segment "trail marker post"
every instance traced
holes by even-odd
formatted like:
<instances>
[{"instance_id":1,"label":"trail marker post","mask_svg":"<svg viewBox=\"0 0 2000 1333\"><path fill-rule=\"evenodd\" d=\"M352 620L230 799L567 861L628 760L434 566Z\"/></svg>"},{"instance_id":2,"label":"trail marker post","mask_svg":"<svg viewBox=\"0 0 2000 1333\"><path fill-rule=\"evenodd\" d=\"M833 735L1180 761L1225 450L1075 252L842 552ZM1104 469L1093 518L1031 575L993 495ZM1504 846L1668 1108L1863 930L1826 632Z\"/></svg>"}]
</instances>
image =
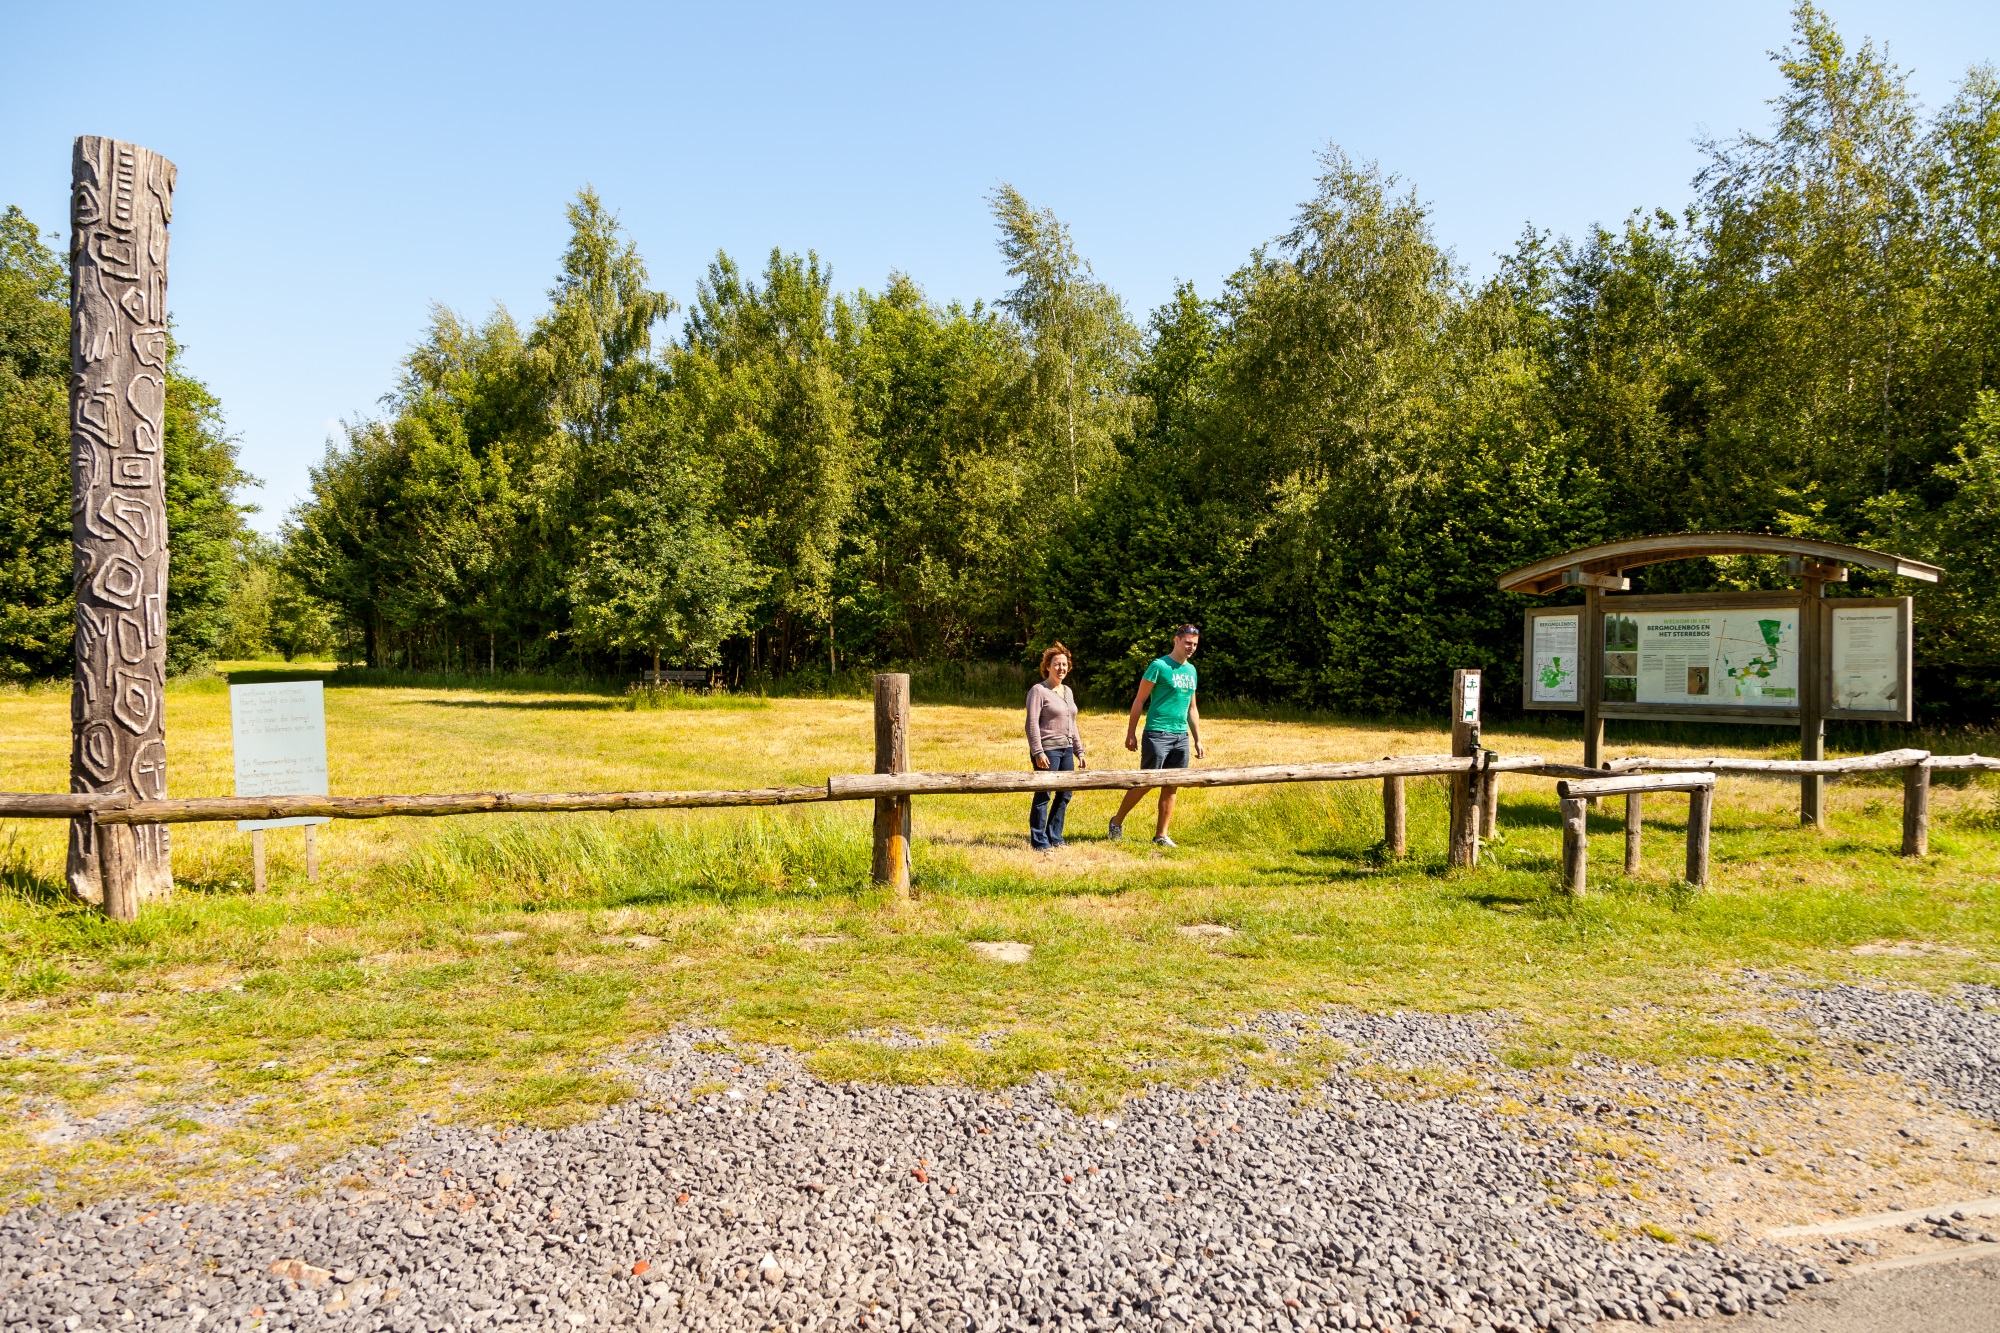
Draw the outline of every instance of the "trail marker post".
<instances>
[{"instance_id":1,"label":"trail marker post","mask_svg":"<svg viewBox=\"0 0 2000 1333\"><path fill-rule=\"evenodd\" d=\"M1480 794L1482 777L1476 765L1472 770L1451 776L1451 802L1448 862L1453 867L1472 866L1477 858L1480 827ZM1452 751L1453 757L1477 757L1480 749L1480 696L1481 672L1461 669L1454 672L1451 691Z\"/></svg>"},{"instance_id":2,"label":"trail marker post","mask_svg":"<svg viewBox=\"0 0 2000 1333\"><path fill-rule=\"evenodd\" d=\"M875 758L874 771L878 774L909 773L910 677L903 673L884 673L873 676ZM911 883L910 850L912 796L883 796L875 799L872 874L873 882L892 888L899 898L908 898Z\"/></svg>"}]
</instances>

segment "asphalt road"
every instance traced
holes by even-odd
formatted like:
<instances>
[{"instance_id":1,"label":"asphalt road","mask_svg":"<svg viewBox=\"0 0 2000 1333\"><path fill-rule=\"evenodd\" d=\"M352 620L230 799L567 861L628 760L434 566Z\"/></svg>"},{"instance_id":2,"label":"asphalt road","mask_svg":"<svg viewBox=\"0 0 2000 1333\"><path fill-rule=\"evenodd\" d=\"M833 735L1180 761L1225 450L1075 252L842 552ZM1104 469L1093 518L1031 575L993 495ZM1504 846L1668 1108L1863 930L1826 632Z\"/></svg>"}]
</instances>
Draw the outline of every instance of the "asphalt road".
<instances>
[{"instance_id":1,"label":"asphalt road","mask_svg":"<svg viewBox=\"0 0 2000 1333\"><path fill-rule=\"evenodd\" d=\"M1776 1318L1740 1321L1771 1333L2000 1333L2000 1253L1950 1262L1858 1273L1793 1296Z\"/></svg>"}]
</instances>

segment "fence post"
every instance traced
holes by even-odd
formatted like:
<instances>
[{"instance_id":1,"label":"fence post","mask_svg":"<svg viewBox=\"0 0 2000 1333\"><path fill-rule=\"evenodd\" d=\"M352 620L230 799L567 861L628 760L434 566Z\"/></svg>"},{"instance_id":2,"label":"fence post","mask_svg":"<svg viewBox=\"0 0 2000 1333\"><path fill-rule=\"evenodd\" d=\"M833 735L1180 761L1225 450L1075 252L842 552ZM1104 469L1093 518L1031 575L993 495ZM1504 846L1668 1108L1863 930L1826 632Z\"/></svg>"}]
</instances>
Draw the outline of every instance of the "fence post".
<instances>
[{"instance_id":1,"label":"fence post","mask_svg":"<svg viewBox=\"0 0 2000 1333\"><path fill-rule=\"evenodd\" d=\"M1500 774L1494 771L1487 771L1482 774L1480 793L1480 831L1482 837L1490 840L1495 834L1497 823L1497 805Z\"/></svg>"},{"instance_id":2,"label":"fence post","mask_svg":"<svg viewBox=\"0 0 2000 1333\"><path fill-rule=\"evenodd\" d=\"M309 883L316 882L318 871L318 856L316 844L316 826L308 824L303 827L306 876Z\"/></svg>"},{"instance_id":3,"label":"fence post","mask_svg":"<svg viewBox=\"0 0 2000 1333\"><path fill-rule=\"evenodd\" d=\"M97 867L101 879L102 909L110 919L123 922L137 921L139 887L136 826L97 825L94 830Z\"/></svg>"},{"instance_id":4,"label":"fence post","mask_svg":"<svg viewBox=\"0 0 2000 1333\"><path fill-rule=\"evenodd\" d=\"M1473 768L1463 773L1453 773L1450 782L1451 805L1448 862L1453 867L1470 867L1476 863L1478 853L1480 781L1477 762L1480 746L1480 670L1454 670L1450 700L1452 751L1453 757L1470 757L1476 759Z\"/></svg>"},{"instance_id":5,"label":"fence post","mask_svg":"<svg viewBox=\"0 0 2000 1333\"><path fill-rule=\"evenodd\" d=\"M1564 889L1573 896L1582 897L1586 887L1587 835L1587 801L1582 798L1563 798L1560 802L1563 830L1562 864Z\"/></svg>"},{"instance_id":6,"label":"fence post","mask_svg":"<svg viewBox=\"0 0 2000 1333\"><path fill-rule=\"evenodd\" d=\"M1624 829L1625 839L1624 870L1627 875L1636 875L1641 867L1642 813L1642 798L1639 792L1629 792L1625 797Z\"/></svg>"},{"instance_id":7,"label":"fence post","mask_svg":"<svg viewBox=\"0 0 2000 1333\"><path fill-rule=\"evenodd\" d=\"M1407 855L1407 824L1405 779L1399 775L1383 778L1382 797L1385 834L1384 841L1388 856L1398 860Z\"/></svg>"},{"instance_id":8,"label":"fence post","mask_svg":"<svg viewBox=\"0 0 2000 1333\"><path fill-rule=\"evenodd\" d=\"M1923 857L1927 855L1932 765L1928 758L1905 769L1902 855L1906 857Z\"/></svg>"},{"instance_id":9,"label":"fence post","mask_svg":"<svg viewBox=\"0 0 2000 1333\"><path fill-rule=\"evenodd\" d=\"M908 773L908 748L910 677L903 673L885 673L873 675L875 773ZM907 897L910 889L910 838L912 797L877 797L875 802L872 871L873 882L893 888L898 897Z\"/></svg>"},{"instance_id":10,"label":"fence post","mask_svg":"<svg viewBox=\"0 0 2000 1333\"><path fill-rule=\"evenodd\" d=\"M1687 829L1685 878L1691 885L1704 886L1708 876L1710 836L1714 790L1712 786L1694 787L1689 793L1689 811Z\"/></svg>"}]
</instances>

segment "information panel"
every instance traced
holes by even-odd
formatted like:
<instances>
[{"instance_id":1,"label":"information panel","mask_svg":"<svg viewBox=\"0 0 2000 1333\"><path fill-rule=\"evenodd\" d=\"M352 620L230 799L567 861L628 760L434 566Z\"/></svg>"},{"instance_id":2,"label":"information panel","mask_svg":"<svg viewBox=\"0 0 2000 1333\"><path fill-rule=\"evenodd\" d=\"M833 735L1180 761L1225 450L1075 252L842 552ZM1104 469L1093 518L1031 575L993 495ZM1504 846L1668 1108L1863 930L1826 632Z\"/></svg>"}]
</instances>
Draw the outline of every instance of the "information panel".
<instances>
[{"instance_id":1,"label":"information panel","mask_svg":"<svg viewBox=\"0 0 2000 1333\"><path fill-rule=\"evenodd\" d=\"M236 796L328 795L328 774L322 682L313 681L230 686L230 695ZM328 823L327 817L296 817L282 819L237 821L239 831Z\"/></svg>"},{"instance_id":2,"label":"information panel","mask_svg":"<svg viewBox=\"0 0 2000 1333\"><path fill-rule=\"evenodd\" d=\"M1580 614L1542 614L1532 618L1529 671L1529 703L1534 704L1576 704L1580 698L1578 681Z\"/></svg>"},{"instance_id":3,"label":"information panel","mask_svg":"<svg viewBox=\"0 0 2000 1333\"><path fill-rule=\"evenodd\" d=\"M1853 606L1828 605L1830 652L1828 675L1829 714L1837 715L1864 715L1907 720L1911 715L1909 708L1910 640L1908 606L1900 599Z\"/></svg>"},{"instance_id":4,"label":"information panel","mask_svg":"<svg viewBox=\"0 0 2000 1333\"><path fill-rule=\"evenodd\" d=\"M1605 702L1690 706L1793 708L1799 707L1799 609L1790 607L1605 612L1602 698Z\"/></svg>"}]
</instances>

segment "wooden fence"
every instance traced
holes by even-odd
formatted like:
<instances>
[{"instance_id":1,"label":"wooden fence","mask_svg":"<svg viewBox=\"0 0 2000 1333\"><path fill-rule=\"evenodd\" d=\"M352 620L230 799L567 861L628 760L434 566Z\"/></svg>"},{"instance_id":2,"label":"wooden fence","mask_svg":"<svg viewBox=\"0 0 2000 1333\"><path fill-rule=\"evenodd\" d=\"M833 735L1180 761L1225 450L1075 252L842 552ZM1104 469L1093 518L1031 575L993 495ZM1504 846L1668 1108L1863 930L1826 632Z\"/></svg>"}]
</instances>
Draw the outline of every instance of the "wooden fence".
<instances>
[{"instance_id":1,"label":"wooden fence","mask_svg":"<svg viewBox=\"0 0 2000 1333\"><path fill-rule=\"evenodd\" d=\"M908 772L908 677L877 677L875 774L831 776L824 785L727 790L526 794L501 792L414 795L210 797L146 800L121 795L0 793L0 818L88 819L99 828L317 816L339 819L772 806L862 800L875 801L873 874L877 882L908 892L911 801L918 796L1241 786L1305 782L1379 781L1383 784L1384 846L1396 858L1407 853L1405 781L1413 776L1451 778L1452 824L1449 852L1453 865L1473 865L1480 838L1494 833L1499 778L1506 773L1561 780L1565 825L1578 824L1573 851L1566 835L1564 884L1572 892L1582 892L1581 820L1585 802L1620 794L1626 800L1627 869L1637 870L1642 795L1649 790L1686 790L1702 811L1691 810L1691 844L1699 822L1700 867L1690 845L1688 878L1697 885L1706 879L1706 799L1715 775L1765 776L1838 775L1901 769L1905 774L1902 854L1927 855L1931 773L1943 770L2000 771L2000 758L1905 749L1835 760L1764 760L1729 757L1613 760L1596 769L1479 749L1477 727L1454 737L1455 754L1389 757L1368 761L1137 771L926 773ZM106 913L119 920L136 920L138 905L113 856L101 857ZM1648 773L1667 774L1666 780L1639 777Z\"/></svg>"}]
</instances>

